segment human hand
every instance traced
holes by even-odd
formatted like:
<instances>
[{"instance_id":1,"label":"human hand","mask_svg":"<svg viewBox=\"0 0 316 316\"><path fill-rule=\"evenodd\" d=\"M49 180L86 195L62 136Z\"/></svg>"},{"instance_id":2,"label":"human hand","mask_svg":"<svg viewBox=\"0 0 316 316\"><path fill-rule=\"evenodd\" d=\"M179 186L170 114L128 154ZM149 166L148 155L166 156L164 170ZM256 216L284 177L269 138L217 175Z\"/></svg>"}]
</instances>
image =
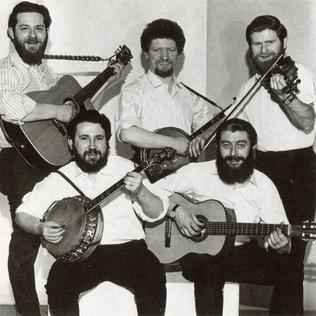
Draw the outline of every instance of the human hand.
<instances>
[{"instance_id":1,"label":"human hand","mask_svg":"<svg viewBox=\"0 0 316 316\"><path fill-rule=\"evenodd\" d=\"M182 234L190 238L200 234L204 227L203 223L199 221L195 215L188 213L190 212L180 206L176 208L176 213L174 218L179 229Z\"/></svg>"},{"instance_id":2,"label":"human hand","mask_svg":"<svg viewBox=\"0 0 316 316\"><path fill-rule=\"evenodd\" d=\"M131 194L136 195L137 195L141 188L143 184L143 177L140 173L134 172L128 172L124 179L124 183L125 189L129 191Z\"/></svg>"},{"instance_id":3,"label":"human hand","mask_svg":"<svg viewBox=\"0 0 316 316\"><path fill-rule=\"evenodd\" d=\"M201 153L204 148L205 142L205 141L204 137L200 136L198 136L196 137L190 141L189 146L189 153L190 157L192 157L197 158Z\"/></svg>"},{"instance_id":4,"label":"human hand","mask_svg":"<svg viewBox=\"0 0 316 316\"><path fill-rule=\"evenodd\" d=\"M64 226L52 221L49 221L41 223L41 234L43 237L47 242L56 244L60 242L63 238L63 235L65 231L65 227Z\"/></svg>"},{"instance_id":5,"label":"human hand","mask_svg":"<svg viewBox=\"0 0 316 316\"><path fill-rule=\"evenodd\" d=\"M268 249L270 246L272 249L279 250L285 250L288 252L289 252L291 244L290 241L291 239L284 234L280 228L277 228L277 229L267 236L266 235L264 245L265 249Z\"/></svg>"}]
</instances>

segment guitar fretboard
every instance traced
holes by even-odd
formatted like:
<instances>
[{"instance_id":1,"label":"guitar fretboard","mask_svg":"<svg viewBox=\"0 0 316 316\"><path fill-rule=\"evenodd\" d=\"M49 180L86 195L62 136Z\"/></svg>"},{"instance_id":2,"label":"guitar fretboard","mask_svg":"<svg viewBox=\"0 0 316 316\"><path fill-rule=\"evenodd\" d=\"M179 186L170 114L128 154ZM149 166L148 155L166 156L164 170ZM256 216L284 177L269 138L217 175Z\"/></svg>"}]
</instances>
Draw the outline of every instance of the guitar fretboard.
<instances>
[{"instance_id":1,"label":"guitar fretboard","mask_svg":"<svg viewBox=\"0 0 316 316\"><path fill-rule=\"evenodd\" d=\"M291 234L291 225L275 224L270 224L258 223L260 224L252 223L237 223L233 222L229 223L225 222L207 222L206 228L207 234L212 235L267 235L279 228L288 236Z\"/></svg>"}]
</instances>

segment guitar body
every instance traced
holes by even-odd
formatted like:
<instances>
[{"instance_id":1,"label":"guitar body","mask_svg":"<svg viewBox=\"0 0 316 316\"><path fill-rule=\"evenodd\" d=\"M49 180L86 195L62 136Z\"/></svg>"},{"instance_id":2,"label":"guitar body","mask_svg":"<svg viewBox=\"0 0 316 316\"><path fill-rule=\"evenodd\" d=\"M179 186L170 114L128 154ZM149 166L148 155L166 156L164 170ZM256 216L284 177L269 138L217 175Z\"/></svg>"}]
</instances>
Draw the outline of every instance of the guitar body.
<instances>
[{"instance_id":1,"label":"guitar body","mask_svg":"<svg viewBox=\"0 0 316 316\"><path fill-rule=\"evenodd\" d=\"M146 172L147 176L152 183L172 173L181 167L187 164L193 160L187 155L183 156L176 153L172 153L171 157L163 162L159 167L157 164L156 168L149 168ZM140 148L135 150L138 151L136 160L138 160L142 162L146 162L154 160L156 155L161 157L163 152L167 150L164 148ZM172 127L168 127L160 129L154 131L159 134L176 138L183 138L189 140L190 137L182 130L178 128Z\"/></svg>"},{"instance_id":2,"label":"guitar body","mask_svg":"<svg viewBox=\"0 0 316 316\"><path fill-rule=\"evenodd\" d=\"M19 153L29 165L41 168L57 168L69 162L71 158L67 143L67 134L66 127L63 123L52 120L44 120L29 122L19 125L11 123L1 120L1 126L7 139L10 143ZM58 105L62 105L67 97L72 96L82 89L77 81L72 77L68 75L61 78L51 89L43 91L28 92L28 96L39 103L45 103Z\"/></svg>"},{"instance_id":3,"label":"guitar body","mask_svg":"<svg viewBox=\"0 0 316 316\"><path fill-rule=\"evenodd\" d=\"M158 223L146 224L145 228L146 236L146 240L148 247L159 259L164 264L169 264L178 262L183 256L191 252L202 254L219 255L230 249L234 243L234 236L216 235L211 235L205 236L199 240L193 240L183 235L178 229L178 228L173 220L172 223L170 241L170 247L166 247L166 225L169 220L165 218ZM174 194L169 198L173 203L177 204L182 208L189 210L191 214L198 215L202 215L207 221L222 222L226 223L235 222L235 215L233 211L225 208L218 200L208 200L201 202L197 202L190 199L179 194Z\"/></svg>"}]
</instances>

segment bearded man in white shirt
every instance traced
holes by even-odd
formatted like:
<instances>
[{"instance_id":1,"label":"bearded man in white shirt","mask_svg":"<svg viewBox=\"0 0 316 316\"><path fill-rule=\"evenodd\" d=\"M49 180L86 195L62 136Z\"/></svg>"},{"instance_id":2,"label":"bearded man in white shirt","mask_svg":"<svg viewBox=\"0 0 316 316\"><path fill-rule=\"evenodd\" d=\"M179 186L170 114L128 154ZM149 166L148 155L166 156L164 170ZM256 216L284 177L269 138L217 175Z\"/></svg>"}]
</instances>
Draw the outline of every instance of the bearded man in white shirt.
<instances>
[{"instance_id":1,"label":"bearded man in white shirt","mask_svg":"<svg viewBox=\"0 0 316 316\"><path fill-rule=\"evenodd\" d=\"M313 75L306 67L285 55L267 77L254 95L248 98L244 108L239 117L249 121L254 127L258 134L258 144L256 154L256 168L266 174L275 184L279 192L286 211L287 216L291 224L299 224L305 221L314 219L316 203L315 189L316 185L316 161L312 146L315 138L315 105L316 95ZM246 32L246 39L249 46L250 58L254 66L255 74L241 87L237 100L242 98L255 81L268 70L281 54L287 54L288 31L277 17L269 15L262 15L253 19L247 27ZM305 241L292 239L296 246L296 256L301 259L301 268L304 269ZM300 286L301 309L303 310L303 277Z\"/></svg>"},{"instance_id":2,"label":"bearded man in white shirt","mask_svg":"<svg viewBox=\"0 0 316 316\"><path fill-rule=\"evenodd\" d=\"M257 134L251 124L238 118L234 118L226 121L218 130L216 135L217 153L216 161L209 161L189 164L181 168L174 174L161 180L156 184L171 193L178 192L201 202L211 199L221 202L225 208L234 210L237 222L253 224L263 222L271 224L289 223L277 190L272 181L265 175L254 168L255 152L257 141ZM189 253L179 258L184 277L194 282L196 310L198 316L221 315L223 304L222 290L226 281L274 285L274 290L270 310L273 315L296 315L300 312L299 295L299 284L301 276L300 264L292 254L291 238L279 227L266 235L262 241L263 247L254 236L237 236L233 247L214 256L210 250L211 244L205 249L205 253ZM169 208L168 214L184 237L199 237L206 229L205 224L190 207L172 198L173 204ZM207 209L206 213L212 218L212 209ZM173 238L171 234L170 244Z\"/></svg>"},{"instance_id":3,"label":"bearded man in white shirt","mask_svg":"<svg viewBox=\"0 0 316 316\"><path fill-rule=\"evenodd\" d=\"M24 1L16 5L9 16L7 34L10 40L10 50L8 56L0 60L0 114L3 120L15 124L21 124L39 120L54 119L61 122L67 123L74 117L77 111L76 107L70 102L60 105L37 102L28 95L29 92L48 90L56 84L59 78L51 71L43 60L43 56L47 47L49 29L51 24L51 18L48 10L45 6L30 2ZM14 223L15 219L15 211L25 193L31 190L35 183L48 174L49 170L33 168L25 162L0 130L0 163L1 167L0 176L0 191L8 197L13 228L9 249L9 256L8 263L9 275L17 310L24 316L40 316L39 303L35 288L34 273L34 264L40 243L39 237L22 232ZM48 145L51 140L47 139Z\"/></svg>"},{"instance_id":4,"label":"bearded man in white shirt","mask_svg":"<svg viewBox=\"0 0 316 316\"><path fill-rule=\"evenodd\" d=\"M54 263L50 271L47 284L48 301L51 315L56 316L79 316L78 298L80 293L91 288L104 281L111 281L130 290L134 294L138 312L142 316L164 315L166 292L164 270L158 259L148 249L144 240L144 232L141 220L152 222L161 219L166 213L167 198L160 199L161 191L151 185L146 179L143 183L143 175L134 171L133 162L118 156L109 155L109 149L108 145L111 134L111 126L109 120L103 115L94 110L90 110L76 116L68 126L69 144L75 160L59 169L64 176L53 172L40 182L36 184L33 190L24 196L22 204L18 207L16 215L16 222L23 230L43 238L46 242L57 245L66 236L67 226L58 223L58 219L52 220L42 220L45 212L54 201L58 201L68 197L78 196L78 190L92 200L122 179L124 183L117 194L104 200L100 205L103 216L103 232L100 243L92 253L83 260L75 262L65 262L59 259ZM65 176L72 182L66 181Z\"/></svg>"}]
</instances>

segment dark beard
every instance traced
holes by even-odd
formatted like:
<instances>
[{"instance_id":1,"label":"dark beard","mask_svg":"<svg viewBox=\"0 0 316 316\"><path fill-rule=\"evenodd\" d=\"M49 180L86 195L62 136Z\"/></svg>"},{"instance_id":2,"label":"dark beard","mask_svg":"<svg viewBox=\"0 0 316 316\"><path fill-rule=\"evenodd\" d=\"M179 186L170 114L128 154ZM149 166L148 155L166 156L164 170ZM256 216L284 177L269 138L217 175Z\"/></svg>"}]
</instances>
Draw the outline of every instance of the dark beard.
<instances>
[{"instance_id":1,"label":"dark beard","mask_svg":"<svg viewBox=\"0 0 316 316\"><path fill-rule=\"evenodd\" d=\"M253 173L254 169L254 153L252 149L247 158L239 157L235 157L229 156L224 159L218 151L217 154L216 163L218 174L220 178L224 183L228 184L243 183L249 179ZM243 163L237 168L233 168L228 165L227 161L231 159L243 160Z\"/></svg>"},{"instance_id":2,"label":"dark beard","mask_svg":"<svg viewBox=\"0 0 316 316\"><path fill-rule=\"evenodd\" d=\"M43 42L38 51L34 52L31 52L25 49L23 45L22 45L14 38L12 41L17 52L23 61L25 63L29 65L39 65L42 63L42 59L44 55L47 44L48 39L47 36L44 42Z\"/></svg>"},{"instance_id":3,"label":"dark beard","mask_svg":"<svg viewBox=\"0 0 316 316\"><path fill-rule=\"evenodd\" d=\"M163 78L167 78L172 76L174 72L174 70L172 66L171 68L165 71L162 71L157 68L155 68L155 74L160 77Z\"/></svg>"},{"instance_id":4,"label":"dark beard","mask_svg":"<svg viewBox=\"0 0 316 316\"><path fill-rule=\"evenodd\" d=\"M73 152L74 160L75 160L78 166L83 172L90 173L96 173L102 169L107 163L108 159L108 152L107 152L103 155L98 151L94 149L90 149L90 150L85 152L83 158L74 147ZM91 153L100 155L100 157L101 158L90 161L85 159L86 156Z\"/></svg>"},{"instance_id":5,"label":"dark beard","mask_svg":"<svg viewBox=\"0 0 316 316\"><path fill-rule=\"evenodd\" d=\"M257 57L253 57L252 55L252 60L256 70L260 75L264 74L272 65L279 57L280 56L282 52L284 52L283 48L282 48L279 54L275 55L272 59L265 61L259 61Z\"/></svg>"}]
</instances>

